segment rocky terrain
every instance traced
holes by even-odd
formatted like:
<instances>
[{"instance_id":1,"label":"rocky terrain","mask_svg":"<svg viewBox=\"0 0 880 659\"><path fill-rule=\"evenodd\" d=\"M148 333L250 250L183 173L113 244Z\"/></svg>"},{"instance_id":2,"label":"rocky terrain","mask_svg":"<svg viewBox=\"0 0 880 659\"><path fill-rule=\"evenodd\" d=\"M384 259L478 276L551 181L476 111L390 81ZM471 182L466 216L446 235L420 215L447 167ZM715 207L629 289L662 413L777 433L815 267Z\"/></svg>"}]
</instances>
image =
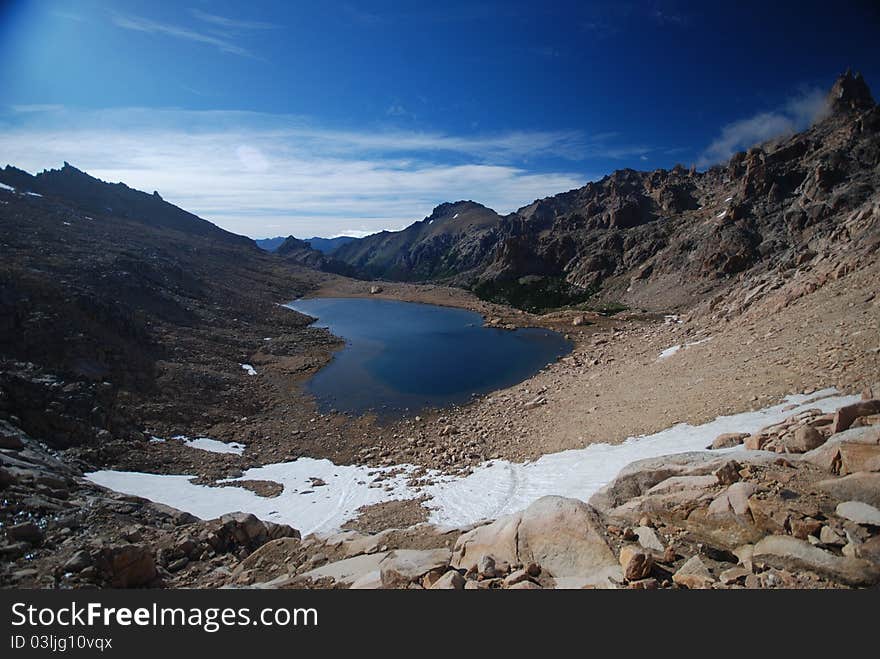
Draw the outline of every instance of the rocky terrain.
<instances>
[{"instance_id":1,"label":"rocky terrain","mask_svg":"<svg viewBox=\"0 0 880 659\"><path fill-rule=\"evenodd\" d=\"M805 132L763 144L709 171L621 171L583 188L538 201L503 219L474 201L443 205L421 223L346 244L328 256L293 238L274 255L152 195L99 181L69 166L33 177L10 166L0 172L0 482L3 497L0 584L25 587L446 588L798 588L874 586L880 581L880 401L880 264L876 254L880 236L880 113L861 77L846 73L831 90L828 115ZM300 537L299 531L239 512L211 521L96 486L82 476L98 468L192 475L210 486L256 466L308 456L374 466L408 463L462 475L491 459L532 460L548 453L609 442L779 403L786 395L829 387L862 395L862 402L828 414L812 409L756 433L724 435L705 451L633 463L587 502L546 496L519 513L456 530L430 526L424 500L394 501L367 508L340 533ZM300 295L376 296L471 308L496 327L542 326L564 332L576 345L571 354L521 384L476 399L468 405L387 421L320 413L299 385L328 361L341 342L281 304ZM210 453L182 441L197 436L242 446L241 452ZM253 480L238 484L268 498L279 495L279 483Z\"/></svg>"}]
</instances>

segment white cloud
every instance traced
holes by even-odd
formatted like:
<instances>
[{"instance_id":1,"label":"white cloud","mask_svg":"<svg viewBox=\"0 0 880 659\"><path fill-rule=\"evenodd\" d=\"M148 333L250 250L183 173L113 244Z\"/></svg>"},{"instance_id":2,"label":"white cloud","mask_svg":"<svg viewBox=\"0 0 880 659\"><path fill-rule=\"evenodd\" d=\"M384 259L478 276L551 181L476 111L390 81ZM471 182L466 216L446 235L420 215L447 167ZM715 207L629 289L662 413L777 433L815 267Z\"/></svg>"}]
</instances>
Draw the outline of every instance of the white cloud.
<instances>
[{"instance_id":1,"label":"white cloud","mask_svg":"<svg viewBox=\"0 0 880 659\"><path fill-rule=\"evenodd\" d=\"M583 185L587 178L576 172L536 172L512 163L516 160L570 147L563 133L514 133L467 138L438 133L343 131L310 125L302 119L249 113L136 110L58 111L50 122L44 113L17 115L17 125L0 130L0 152L10 163L30 171L59 166L64 159L97 177L113 182L120 181L148 192L159 190L163 198L235 232L256 236L290 233L299 236L360 235L386 229L399 229L427 215L439 202L470 198L507 213L538 198Z\"/></svg>"},{"instance_id":2,"label":"white cloud","mask_svg":"<svg viewBox=\"0 0 880 659\"><path fill-rule=\"evenodd\" d=\"M704 151L698 162L698 166L705 167L727 160L735 153L762 142L802 130L821 118L827 110L825 93L818 89L806 89L775 110L760 112L750 117L738 120L723 126L720 134Z\"/></svg>"}]
</instances>

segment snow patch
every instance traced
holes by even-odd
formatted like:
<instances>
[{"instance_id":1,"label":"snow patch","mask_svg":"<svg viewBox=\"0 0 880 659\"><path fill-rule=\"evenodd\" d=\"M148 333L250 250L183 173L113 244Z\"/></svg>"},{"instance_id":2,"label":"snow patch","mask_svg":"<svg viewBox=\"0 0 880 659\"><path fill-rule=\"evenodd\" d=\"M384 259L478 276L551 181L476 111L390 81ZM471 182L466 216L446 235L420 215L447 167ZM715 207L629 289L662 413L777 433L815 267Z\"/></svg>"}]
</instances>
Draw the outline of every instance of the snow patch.
<instances>
[{"instance_id":1,"label":"snow patch","mask_svg":"<svg viewBox=\"0 0 880 659\"><path fill-rule=\"evenodd\" d=\"M304 533L333 531L355 516L358 507L430 494L431 522L446 526L462 526L521 510L544 495L557 495L586 500L616 476L623 467L637 460L703 449L719 434L727 432L753 432L811 407L827 412L859 400L859 396L841 396L832 388L809 395L792 395L777 405L762 410L721 417L697 427L682 423L648 436L633 437L618 445L592 444L584 448L545 455L533 462L516 463L500 460L487 462L465 477L431 475L437 482L418 490L406 483L416 467L408 464L382 468L336 465L329 461L306 458L249 469L240 478L223 482L232 484L245 479L271 480L285 487L280 496L267 499L241 487L215 488L193 484L193 476L148 474L132 472L99 471L85 475L90 481L117 491L163 503L209 520L233 511L249 512L264 520L289 524ZM312 477L326 481L325 487L313 487ZM397 474L374 483L375 475ZM742 448L724 450L734 453Z\"/></svg>"},{"instance_id":2,"label":"snow patch","mask_svg":"<svg viewBox=\"0 0 880 659\"><path fill-rule=\"evenodd\" d=\"M27 191L23 194L30 196L37 197L41 197L44 195L36 193L35 193L28 191Z\"/></svg>"},{"instance_id":3,"label":"snow patch","mask_svg":"<svg viewBox=\"0 0 880 659\"><path fill-rule=\"evenodd\" d=\"M727 203L733 200L733 199L732 195L724 200L725 203Z\"/></svg>"},{"instance_id":4,"label":"snow patch","mask_svg":"<svg viewBox=\"0 0 880 659\"><path fill-rule=\"evenodd\" d=\"M1 183L0 184L0 189L14 192L15 188L11 186Z\"/></svg>"},{"instance_id":5,"label":"snow patch","mask_svg":"<svg viewBox=\"0 0 880 659\"><path fill-rule=\"evenodd\" d=\"M256 376L257 374L256 370L255 369L252 365L248 364L240 364L241 368L249 375L252 376Z\"/></svg>"},{"instance_id":6,"label":"snow patch","mask_svg":"<svg viewBox=\"0 0 880 659\"><path fill-rule=\"evenodd\" d=\"M456 219L459 215L459 213L456 213L453 217L452 219Z\"/></svg>"},{"instance_id":7,"label":"snow patch","mask_svg":"<svg viewBox=\"0 0 880 659\"><path fill-rule=\"evenodd\" d=\"M727 210L725 210L720 213L717 216L718 219L721 219L725 217L727 213Z\"/></svg>"},{"instance_id":8,"label":"snow patch","mask_svg":"<svg viewBox=\"0 0 880 659\"><path fill-rule=\"evenodd\" d=\"M657 361L664 360L676 354L681 350L706 343L712 340L712 337L706 337L706 338L691 342L672 346L662 351L659 355Z\"/></svg>"},{"instance_id":9,"label":"snow patch","mask_svg":"<svg viewBox=\"0 0 880 659\"><path fill-rule=\"evenodd\" d=\"M242 444L234 442L227 443L204 437L200 437L193 439L184 439L184 444L189 447L215 453L242 455L246 447Z\"/></svg>"}]
</instances>

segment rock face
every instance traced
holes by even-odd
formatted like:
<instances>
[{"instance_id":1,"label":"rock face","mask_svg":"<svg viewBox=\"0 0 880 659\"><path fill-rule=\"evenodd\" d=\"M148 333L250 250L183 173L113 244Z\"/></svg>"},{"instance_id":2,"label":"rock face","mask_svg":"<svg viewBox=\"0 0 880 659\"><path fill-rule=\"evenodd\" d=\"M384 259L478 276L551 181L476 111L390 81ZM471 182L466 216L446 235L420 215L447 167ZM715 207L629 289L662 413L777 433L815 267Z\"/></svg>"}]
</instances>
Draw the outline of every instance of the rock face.
<instances>
[{"instance_id":1,"label":"rock face","mask_svg":"<svg viewBox=\"0 0 880 659\"><path fill-rule=\"evenodd\" d=\"M146 586L155 580L157 576L156 564L153 554L145 547L132 544L109 548L102 551L97 558L96 565L101 572L105 574L110 586L116 588L126 588Z\"/></svg>"},{"instance_id":2,"label":"rock face","mask_svg":"<svg viewBox=\"0 0 880 659\"><path fill-rule=\"evenodd\" d=\"M491 555L510 564L537 563L559 582L583 585L609 585L609 578L622 578L621 568L604 535L604 527L596 511L582 502L561 497L548 496L538 500L523 512L501 518L491 524L476 529L461 536L453 549L452 566L469 571L475 570L482 556Z\"/></svg>"}]
</instances>

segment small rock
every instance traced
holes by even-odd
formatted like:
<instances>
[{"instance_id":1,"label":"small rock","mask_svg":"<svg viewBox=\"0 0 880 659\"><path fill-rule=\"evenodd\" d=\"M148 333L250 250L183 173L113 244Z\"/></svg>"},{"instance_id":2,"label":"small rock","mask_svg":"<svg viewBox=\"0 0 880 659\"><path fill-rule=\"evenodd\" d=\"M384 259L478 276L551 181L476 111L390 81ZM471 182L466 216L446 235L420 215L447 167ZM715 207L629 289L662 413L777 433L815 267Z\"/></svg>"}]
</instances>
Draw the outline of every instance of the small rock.
<instances>
[{"instance_id":1,"label":"small rock","mask_svg":"<svg viewBox=\"0 0 880 659\"><path fill-rule=\"evenodd\" d=\"M693 556L680 567L673 576L673 582L680 586L690 589L703 589L710 588L716 581L706 566L698 556Z\"/></svg>"},{"instance_id":2,"label":"small rock","mask_svg":"<svg viewBox=\"0 0 880 659\"><path fill-rule=\"evenodd\" d=\"M833 529L829 526L826 525L820 530L819 539L822 544L829 545L841 546L845 544L846 540Z\"/></svg>"},{"instance_id":3,"label":"small rock","mask_svg":"<svg viewBox=\"0 0 880 659\"><path fill-rule=\"evenodd\" d=\"M719 576L719 580L725 585L729 585L745 579L752 574L751 570L738 566L730 568L722 572Z\"/></svg>"},{"instance_id":4,"label":"small rock","mask_svg":"<svg viewBox=\"0 0 880 659\"><path fill-rule=\"evenodd\" d=\"M80 550L75 553L63 564L62 569L65 572L79 573L80 572L92 564L90 553L84 550Z\"/></svg>"}]
</instances>

